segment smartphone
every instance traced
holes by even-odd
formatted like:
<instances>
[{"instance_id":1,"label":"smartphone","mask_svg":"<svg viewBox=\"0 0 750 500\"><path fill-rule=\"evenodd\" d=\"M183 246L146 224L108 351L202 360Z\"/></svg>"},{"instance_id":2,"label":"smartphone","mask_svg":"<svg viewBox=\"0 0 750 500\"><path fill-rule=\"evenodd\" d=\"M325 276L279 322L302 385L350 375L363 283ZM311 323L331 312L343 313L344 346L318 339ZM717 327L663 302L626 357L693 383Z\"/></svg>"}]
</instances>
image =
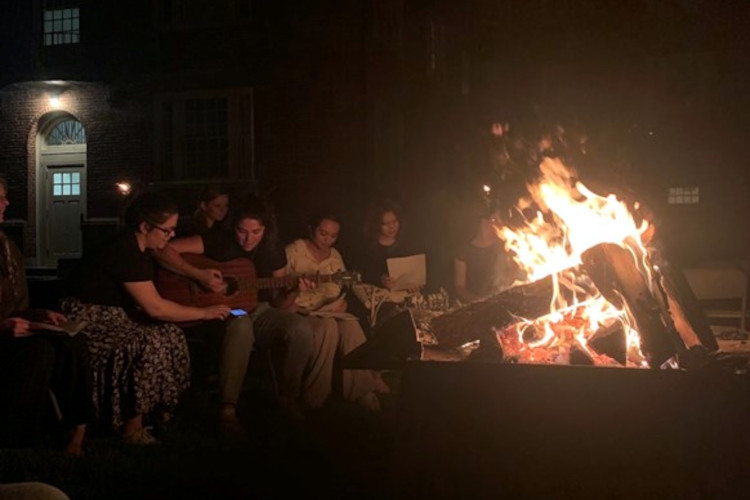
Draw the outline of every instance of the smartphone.
<instances>
[{"instance_id":1,"label":"smartphone","mask_svg":"<svg viewBox=\"0 0 750 500\"><path fill-rule=\"evenodd\" d=\"M234 309L230 310L230 312L231 315L236 317L243 316L248 314L247 311L246 311L242 309Z\"/></svg>"}]
</instances>

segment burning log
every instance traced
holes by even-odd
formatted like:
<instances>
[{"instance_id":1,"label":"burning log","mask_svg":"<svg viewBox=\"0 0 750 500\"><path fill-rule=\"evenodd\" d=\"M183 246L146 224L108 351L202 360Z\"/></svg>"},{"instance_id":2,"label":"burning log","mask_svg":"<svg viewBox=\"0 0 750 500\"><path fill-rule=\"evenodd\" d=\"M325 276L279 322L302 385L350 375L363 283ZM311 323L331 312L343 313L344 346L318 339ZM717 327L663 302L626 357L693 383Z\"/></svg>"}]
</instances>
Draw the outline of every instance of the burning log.
<instances>
[{"instance_id":1,"label":"burning log","mask_svg":"<svg viewBox=\"0 0 750 500\"><path fill-rule=\"evenodd\" d=\"M627 305L636 323L637 329L640 333L642 350L652 368L658 368L680 350L684 350L685 346L680 337L674 329L669 327L662 310L656 298L652 293L644 276L635 264L633 256L629 251L617 245L604 243L589 249L581 255L587 273L605 298L618 308Z\"/></svg>"},{"instance_id":2,"label":"burning log","mask_svg":"<svg viewBox=\"0 0 750 500\"><path fill-rule=\"evenodd\" d=\"M682 272L667 265L662 265L660 270L662 275L661 284L663 289L669 300L669 310L677 331L685 344L689 349L698 343L711 350L718 350L719 346L707 320L704 312Z\"/></svg>"},{"instance_id":3,"label":"burning log","mask_svg":"<svg viewBox=\"0 0 750 500\"><path fill-rule=\"evenodd\" d=\"M602 355L606 355L614 359L624 366L626 365L627 355L627 345L626 334L623 326L620 322L616 322L611 325L600 329L589 339L588 344L595 352Z\"/></svg>"},{"instance_id":4,"label":"burning log","mask_svg":"<svg viewBox=\"0 0 750 500\"><path fill-rule=\"evenodd\" d=\"M475 302L456 310L433 319L431 326L431 331L442 348L454 348L479 339L486 335L494 333L494 329L502 329L519 321L519 317L530 318L536 318L549 312L553 291L552 279L548 277L533 283L515 287L480 301Z\"/></svg>"},{"instance_id":5,"label":"burning log","mask_svg":"<svg viewBox=\"0 0 750 500\"><path fill-rule=\"evenodd\" d=\"M434 319L431 326L432 332L441 347L450 349L488 336L497 331L508 359L518 359L522 362L539 362L545 359L553 361L568 357L571 363L582 364L618 363L626 366L628 355L628 328L618 321L602 328L589 338L587 344L593 351L578 346L574 340L577 332L585 320L574 313L566 317L567 325L551 326L566 349L557 344L533 345L543 334L533 329L527 331L531 336L521 344L517 339L520 330L516 328L522 320L536 320L548 314L553 295L553 280L549 277L530 284L516 287ZM618 309L627 309L635 322L632 327L639 332L642 352L651 367L658 368L666 361L694 346L713 348L711 342L715 342L707 325L702 328L700 310L691 306L689 290L680 284L671 272L664 273L642 268L648 264L637 265L632 253L619 245L604 243L589 249L582 256L583 264L582 269L604 298Z\"/></svg>"}]
</instances>

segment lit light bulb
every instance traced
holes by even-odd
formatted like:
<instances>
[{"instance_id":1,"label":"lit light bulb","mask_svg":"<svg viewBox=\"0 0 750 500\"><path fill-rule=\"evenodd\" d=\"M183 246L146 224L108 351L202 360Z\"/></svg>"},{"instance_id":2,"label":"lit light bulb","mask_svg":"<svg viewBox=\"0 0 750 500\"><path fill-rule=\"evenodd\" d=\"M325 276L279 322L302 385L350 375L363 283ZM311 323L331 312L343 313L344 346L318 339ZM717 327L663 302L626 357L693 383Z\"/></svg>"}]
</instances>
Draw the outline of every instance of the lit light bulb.
<instances>
[{"instance_id":1,"label":"lit light bulb","mask_svg":"<svg viewBox=\"0 0 750 500\"><path fill-rule=\"evenodd\" d=\"M52 95L49 99L49 103L50 107L54 108L58 108L60 104L60 100L58 95Z\"/></svg>"},{"instance_id":2,"label":"lit light bulb","mask_svg":"<svg viewBox=\"0 0 750 500\"><path fill-rule=\"evenodd\" d=\"M131 191L131 184L125 181L115 183L118 190L123 196L127 196Z\"/></svg>"}]
</instances>

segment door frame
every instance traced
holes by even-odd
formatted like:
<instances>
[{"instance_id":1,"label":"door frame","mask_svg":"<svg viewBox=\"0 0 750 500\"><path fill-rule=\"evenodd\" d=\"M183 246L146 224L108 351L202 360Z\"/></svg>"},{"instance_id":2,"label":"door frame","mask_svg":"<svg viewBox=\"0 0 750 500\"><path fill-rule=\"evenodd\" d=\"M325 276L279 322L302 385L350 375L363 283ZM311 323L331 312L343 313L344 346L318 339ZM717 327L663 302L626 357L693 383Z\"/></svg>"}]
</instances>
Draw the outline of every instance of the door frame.
<instances>
[{"instance_id":1,"label":"door frame","mask_svg":"<svg viewBox=\"0 0 750 500\"><path fill-rule=\"evenodd\" d=\"M81 213L85 219L87 212L87 144L79 144L52 146L47 146L45 140L46 135L58 124L63 121L72 120L80 121L72 115L66 113L48 119L39 129L37 137L36 180L35 184L36 204L35 210L36 214L36 241L35 245L36 265L53 267L45 250L45 246L49 243L50 235L48 214L52 201L46 193L47 177L50 173L50 166L75 165L82 165L81 180Z\"/></svg>"}]
</instances>

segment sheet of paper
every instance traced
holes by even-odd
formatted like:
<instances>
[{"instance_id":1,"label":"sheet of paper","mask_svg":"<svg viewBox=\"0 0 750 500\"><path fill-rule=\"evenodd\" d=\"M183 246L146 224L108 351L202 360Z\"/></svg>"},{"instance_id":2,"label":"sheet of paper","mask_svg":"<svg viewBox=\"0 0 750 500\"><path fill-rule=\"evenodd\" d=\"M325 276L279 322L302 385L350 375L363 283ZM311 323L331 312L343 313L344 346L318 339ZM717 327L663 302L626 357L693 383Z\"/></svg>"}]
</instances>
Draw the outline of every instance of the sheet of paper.
<instances>
[{"instance_id":1,"label":"sheet of paper","mask_svg":"<svg viewBox=\"0 0 750 500\"><path fill-rule=\"evenodd\" d=\"M410 255L412 256L391 258L387 259L388 272L390 277L394 279L396 283L393 290L403 290L416 287L424 286L426 283L426 258L425 254Z\"/></svg>"},{"instance_id":2,"label":"sheet of paper","mask_svg":"<svg viewBox=\"0 0 750 500\"><path fill-rule=\"evenodd\" d=\"M75 321L71 320L59 325L55 325L41 322L31 322L29 328L32 330L43 330L64 333L66 333L71 336L74 336L87 326L87 321Z\"/></svg>"}]
</instances>

